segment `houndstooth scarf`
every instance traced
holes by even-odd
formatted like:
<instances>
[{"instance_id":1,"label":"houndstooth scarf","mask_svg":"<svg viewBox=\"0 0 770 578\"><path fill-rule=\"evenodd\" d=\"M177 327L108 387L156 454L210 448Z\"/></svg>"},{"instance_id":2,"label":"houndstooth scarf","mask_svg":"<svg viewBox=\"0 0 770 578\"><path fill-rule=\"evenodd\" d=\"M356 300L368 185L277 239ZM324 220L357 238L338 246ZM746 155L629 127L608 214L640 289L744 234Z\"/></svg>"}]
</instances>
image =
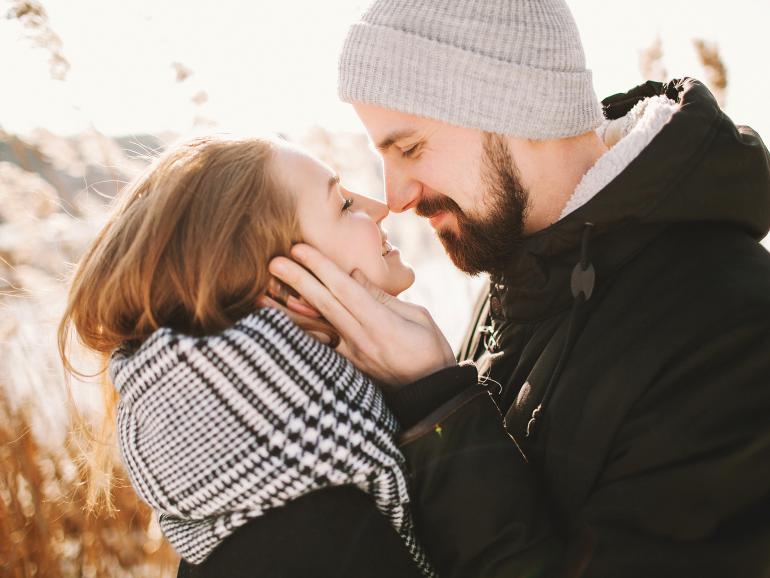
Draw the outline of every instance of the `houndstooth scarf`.
<instances>
[{"instance_id":1,"label":"houndstooth scarf","mask_svg":"<svg viewBox=\"0 0 770 578\"><path fill-rule=\"evenodd\" d=\"M155 332L135 352L123 347L112 353L108 373L120 394L117 418L120 453L132 483L141 498L158 512L161 529L178 554L191 563L202 563L224 538L253 518L312 491L326 487L353 484L372 496L379 510L388 517L425 576L434 574L416 538L409 513L403 456L393 441L399 427L377 388L348 361L301 330L284 313L274 309L260 309L217 335L192 337L164 328Z\"/></svg>"}]
</instances>

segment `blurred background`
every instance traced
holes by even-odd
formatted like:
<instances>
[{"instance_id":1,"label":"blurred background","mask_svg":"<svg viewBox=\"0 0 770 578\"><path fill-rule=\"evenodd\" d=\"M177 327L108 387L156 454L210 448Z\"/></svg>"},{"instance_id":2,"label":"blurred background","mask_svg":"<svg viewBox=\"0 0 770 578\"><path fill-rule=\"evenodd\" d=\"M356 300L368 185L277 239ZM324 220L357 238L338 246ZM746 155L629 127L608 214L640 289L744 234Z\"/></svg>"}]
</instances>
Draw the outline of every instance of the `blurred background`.
<instances>
[{"instance_id":1,"label":"blurred background","mask_svg":"<svg viewBox=\"0 0 770 578\"><path fill-rule=\"evenodd\" d=\"M0 577L174 576L176 560L149 511L138 501L125 479L115 487L116 515L84 515L83 462L65 410L67 399L55 342L55 328L64 303L67 276L104 220L111 198L159 151L178 138L199 132L278 133L305 146L339 171L348 188L382 198L381 168L352 109L336 99L336 58L347 28L364 6L359 0L312 1L152 0L0 0ZM734 122L750 125L767 138L770 133L770 109L763 98L770 93L770 78L760 50L770 13L767 0L691 3L651 0L642 3L568 0L578 23L599 98L627 90L645 80L695 76L708 84ZM417 272L417 281L404 298L428 306L454 346L458 346L468 322L469 303L484 282L461 275L451 265L427 224L409 214L389 217L385 227ZM99 415L98 384L74 382L75 402L88 415ZM82 367L94 363L84 356Z\"/></svg>"}]
</instances>

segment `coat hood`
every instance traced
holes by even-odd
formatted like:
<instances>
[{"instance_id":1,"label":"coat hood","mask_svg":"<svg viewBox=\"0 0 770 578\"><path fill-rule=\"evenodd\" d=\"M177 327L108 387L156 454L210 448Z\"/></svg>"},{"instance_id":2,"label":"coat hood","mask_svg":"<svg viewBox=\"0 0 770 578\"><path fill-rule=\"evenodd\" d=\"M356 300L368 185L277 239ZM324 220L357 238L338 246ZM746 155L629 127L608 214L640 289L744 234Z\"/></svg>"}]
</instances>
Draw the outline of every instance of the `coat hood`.
<instances>
[{"instance_id":1,"label":"coat hood","mask_svg":"<svg viewBox=\"0 0 770 578\"><path fill-rule=\"evenodd\" d=\"M644 99L664 95L675 103L676 110L647 146L613 179L584 204L549 227L523 239L508 267L501 275L493 276L492 292L500 299L499 316L509 319L533 320L551 315L555 309L567 308L571 300L570 277L576 262L586 260L582 252L589 251L598 283L630 259L666 228L691 223L718 223L737 227L758 241L770 231L770 156L760 137L749 127L737 126L722 112L710 91L696 79L685 78L667 83L648 82L629 91L609 97L602 102L605 118L615 120L625 117ZM592 225L588 242L584 233L587 224Z\"/></svg>"}]
</instances>

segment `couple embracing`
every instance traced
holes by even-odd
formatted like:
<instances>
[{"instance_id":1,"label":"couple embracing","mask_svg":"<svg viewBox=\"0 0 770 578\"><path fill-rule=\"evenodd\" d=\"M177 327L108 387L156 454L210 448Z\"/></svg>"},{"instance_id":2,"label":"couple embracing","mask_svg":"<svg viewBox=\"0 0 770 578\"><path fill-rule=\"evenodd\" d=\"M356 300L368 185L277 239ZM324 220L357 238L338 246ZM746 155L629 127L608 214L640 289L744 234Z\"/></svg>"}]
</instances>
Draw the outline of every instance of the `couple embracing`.
<instances>
[{"instance_id":1,"label":"couple embracing","mask_svg":"<svg viewBox=\"0 0 770 578\"><path fill-rule=\"evenodd\" d=\"M59 333L66 365L69 332L104 357L113 395L107 425L114 430L124 465L137 492L158 514L162 530L181 557L179 577L294 577L767 576L770 565L770 258L759 242L770 230L770 155L755 131L732 123L706 88L694 78L644 84L597 102L574 19L563 0L376 0L350 29L339 62L339 95L352 104L382 158L387 205L345 188L336 173L304 151L277 139L198 138L167 150L118 199L112 215L78 266ZM426 310L397 299L415 278L380 225L388 212L410 211L429 219L455 266L470 274L488 273L489 288L475 306L472 326L457 357Z\"/></svg>"}]
</instances>

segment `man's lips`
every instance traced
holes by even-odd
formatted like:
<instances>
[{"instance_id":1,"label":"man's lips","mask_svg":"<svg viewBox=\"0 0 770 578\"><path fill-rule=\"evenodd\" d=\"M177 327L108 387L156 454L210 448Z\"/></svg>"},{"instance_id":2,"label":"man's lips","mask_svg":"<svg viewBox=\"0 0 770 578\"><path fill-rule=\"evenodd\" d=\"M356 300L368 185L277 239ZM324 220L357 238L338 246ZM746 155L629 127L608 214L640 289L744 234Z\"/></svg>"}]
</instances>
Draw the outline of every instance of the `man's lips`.
<instances>
[{"instance_id":1,"label":"man's lips","mask_svg":"<svg viewBox=\"0 0 770 578\"><path fill-rule=\"evenodd\" d=\"M440 211L433 214L429 219L431 226L435 229L437 229L448 214L447 211Z\"/></svg>"}]
</instances>

